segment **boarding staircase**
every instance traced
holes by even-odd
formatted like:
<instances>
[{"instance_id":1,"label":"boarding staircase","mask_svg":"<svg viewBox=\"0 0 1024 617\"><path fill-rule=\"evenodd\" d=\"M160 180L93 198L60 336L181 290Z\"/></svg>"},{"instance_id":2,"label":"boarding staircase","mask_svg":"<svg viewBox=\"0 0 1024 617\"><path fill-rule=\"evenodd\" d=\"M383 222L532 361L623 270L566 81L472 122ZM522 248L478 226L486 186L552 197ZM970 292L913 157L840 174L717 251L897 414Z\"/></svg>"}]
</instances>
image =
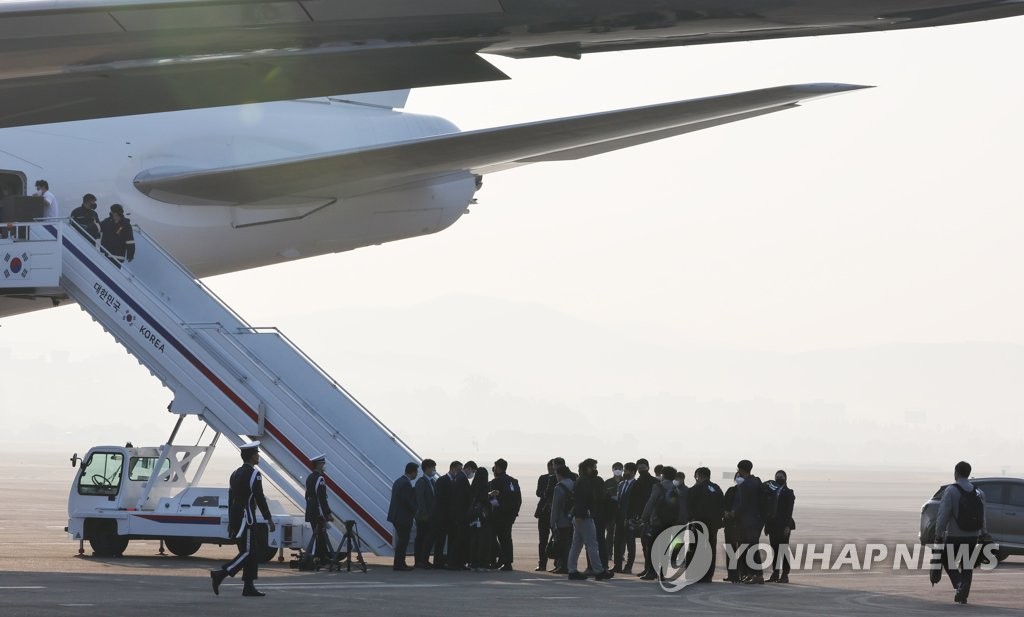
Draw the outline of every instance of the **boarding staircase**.
<instances>
[{"instance_id":1,"label":"boarding staircase","mask_svg":"<svg viewBox=\"0 0 1024 617\"><path fill-rule=\"evenodd\" d=\"M304 508L304 482L313 456L324 452L329 460L326 475L330 504L336 519L355 520L365 549L379 555L392 555L392 534L386 521L392 481L410 461L420 460L410 448L276 328L253 328L151 238L135 230L136 255L131 262L116 264L70 221L9 226L0 236L0 293L72 298L175 395L168 410L179 415L194 414L237 446L258 438L263 456L273 463L260 468L298 508ZM337 525L331 530L337 543L345 526Z\"/></svg>"}]
</instances>

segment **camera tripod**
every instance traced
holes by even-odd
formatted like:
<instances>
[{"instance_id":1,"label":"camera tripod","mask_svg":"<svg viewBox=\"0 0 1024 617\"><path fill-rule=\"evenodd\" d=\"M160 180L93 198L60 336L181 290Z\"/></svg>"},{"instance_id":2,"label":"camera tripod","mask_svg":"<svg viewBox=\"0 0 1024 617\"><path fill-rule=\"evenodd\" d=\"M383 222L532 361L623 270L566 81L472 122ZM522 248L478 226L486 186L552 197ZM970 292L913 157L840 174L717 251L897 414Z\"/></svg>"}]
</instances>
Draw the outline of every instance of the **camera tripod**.
<instances>
[{"instance_id":1,"label":"camera tripod","mask_svg":"<svg viewBox=\"0 0 1024 617\"><path fill-rule=\"evenodd\" d=\"M341 570L343 560L347 572L351 572L353 560L353 552L357 555L356 565L363 573L367 572L367 566L361 551L361 547L362 541L356 528L356 521L351 520L344 521L345 528L345 532L338 546L338 551L333 551L329 544L328 549L331 556L329 571Z\"/></svg>"}]
</instances>

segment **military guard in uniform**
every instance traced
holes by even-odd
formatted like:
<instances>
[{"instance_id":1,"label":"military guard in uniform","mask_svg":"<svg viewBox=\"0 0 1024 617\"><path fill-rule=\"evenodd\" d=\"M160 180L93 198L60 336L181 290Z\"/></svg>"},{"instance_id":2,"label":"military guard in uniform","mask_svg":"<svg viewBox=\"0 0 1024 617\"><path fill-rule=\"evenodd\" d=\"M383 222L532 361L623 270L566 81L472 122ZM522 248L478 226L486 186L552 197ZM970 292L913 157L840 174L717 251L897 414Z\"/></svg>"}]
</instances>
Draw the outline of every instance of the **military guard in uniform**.
<instances>
[{"instance_id":1,"label":"military guard in uniform","mask_svg":"<svg viewBox=\"0 0 1024 617\"><path fill-rule=\"evenodd\" d=\"M243 573L243 596L260 597L266 595L255 588L254 582L258 576L258 564L265 554L269 530L274 532L275 528L262 487L262 476L257 466L259 462L259 440L240 447L243 465L234 471L230 478L229 499L229 537L235 538L239 549L238 555L230 562L218 569L210 571L214 593L219 595L219 586L226 577L235 575L240 569ZM257 508L267 523L259 523L256 519Z\"/></svg>"},{"instance_id":2,"label":"military guard in uniform","mask_svg":"<svg viewBox=\"0 0 1024 617\"><path fill-rule=\"evenodd\" d=\"M326 462L326 456L321 454L311 458L312 472L306 479L305 488L305 521L310 523L314 533L311 546L308 551L309 555L323 564L329 561L327 532L328 524L334 520L327 499L327 489L323 472Z\"/></svg>"}]
</instances>

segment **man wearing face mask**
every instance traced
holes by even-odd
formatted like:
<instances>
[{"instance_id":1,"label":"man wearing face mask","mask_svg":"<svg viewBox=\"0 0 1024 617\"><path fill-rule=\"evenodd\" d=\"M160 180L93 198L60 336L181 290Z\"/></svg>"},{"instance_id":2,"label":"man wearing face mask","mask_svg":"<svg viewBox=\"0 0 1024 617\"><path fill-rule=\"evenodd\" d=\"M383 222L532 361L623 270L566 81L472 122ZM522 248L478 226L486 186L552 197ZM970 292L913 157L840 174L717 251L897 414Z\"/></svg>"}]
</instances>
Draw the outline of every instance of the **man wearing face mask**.
<instances>
[{"instance_id":1,"label":"man wearing face mask","mask_svg":"<svg viewBox=\"0 0 1024 617\"><path fill-rule=\"evenodd\" d=\"M447 566L449 570L465 571L470 569L468 565L469 519L472 502L471 482L477 469L475 461L467 461L461 468L459 472L453 476L452 485L451 520L449 520L448 543L449 548Z\"/></svg>"},{"instance_id":2,"label":"man wearing face mask","mask_svg":"<svg viewBox=\"0 0 1024 617\"><path fill-rule=\"evenodd\" d=\"M603 483L597 474L597 460L587 459L579 464L579 477L574 487L573 516L573 535L568 560L569 580L585 580L587 575L578 571L577 566L580 553L585 547L587 558L595 575L595 580L605 580L613 577L613 573L604 567L600 554L597 539L597 530L594 517L603 495Z\"/></svg>"},{"instance_id":3,"label":"man wearing face mask","mask_svg":"<svg viewBox=\"0 0 1024 617\"><path fill-rule=\"evenodd\" d=\"M722 524L724 528L724 541L730 546L732 555L737 555L736 561L727 560L727 575L722 581L736 583L740 582L738 558L738 549L740 545L740 533L738 521L730 515L733 508L738 487L743 483L744 479L737 471L734 475L734 482L726 491L723 498L723 511Z\"/></svg>"},{"instance_id":4,"label":"man wearing face mask","mask_svg":"<svg viewBox=\"0 0 1024 617\"><path fill-rule=\"evenodd\" d=\"M434 566L428 560L433 547L435 528L434 524L438 519L436 503L436 462L431 459L424 459L421 464L422 476L418 478L415 485L416 503L416 535L414 545L414 567L424 569L430 569ZM438 559L435 553L435 564Z\"/></svg>"},{"instance_id":5,"label":"man wearing face mask","mask_svg":"<svg viewBox=\"0 0 1024 617\"><path fill-rule=\"evenodd\" d=\"M639 494L639 490L635 491L636 485L637 467L635 463L629 462L624 465L622 481L617 485L617 502L615 527L613 547L614 571L631 575L636 551L636 534L626 523L640 516L643 504L633 496ZM625 555L626 561L623 567L623 560Z\"/></svg>"},{"instance_id":6,"label":"man wearing face mask","mask_svg":"<svg viewBox=\"0 0 1024 617\"><path fill-rule=\"evenodd\" d=\"M455 503L455 482L465 482L465 477L462 471L462 463L458 461L451 461L448 472L436 480L435 505L437 516L433 526L434 530L434 568L445 566L455 569L463 569L454 567L459 557L458 552L462 547L458 543L459 537L455 533L455 513L457 509ZM468 482L464 489L468 496ZM446 555L445 550L446 542L448 547Z\"/></svg>"},{"instance_id":7,"label":"man wearing face mask","mask_svg":"<svg viewBox=\"0 0 1024 617\"><path fill-rule=\"evenodd\" d=\"M507 474L508 462L500 458L494 462L492 469L494 477L489 486L491 501L493 509L492 514L494 532L499 550L497 554L500 571L512 571L514 558L512 538L512 528L521 508L522 500L521 490L517 479Z\"/></svg>"},{"instance_id":8,"label":"man wearing face mask","mask_svg":"<svg viewBox=\"0 0 1024 617\"><path fill-rule=\"evenodd\" d=\"M776 472L774 481L769 481L765 486L767 508L765 525L774 557L773 570L768 582L789 583L790 561L788 546L791 532L796 527L792 516L796 494L787 486L787 474L783 469Z\"/></svg>"},{"instance_id":9,"label":"man wearing face mask","mask_svg":"<svg viewBox=\"0 0 1024 617\"><path fill-rule=\"evenodd\" d=\"M654 487L659 482L649 471L650 467L647 459L641 458L636 461L638 472L636 486L631 490L635 491L634 498L638 500L641 505L639 510L641 517L643 510L650 498L651 493ZM650 546L645 542L642 530L640 533L641 547L643 552L645 568L637 575L642 578L653 571L651 563Z\"/></svg>"},{"instance_id":10,"label":"man wearing face mask","mask_svg":"<svg viewBox=\"0 0 1024 617\"><path fill-rule=\"evenodd\" d=\"M764 525L761 510L762 483L757 476L752 475L752 462L744 459L737 464L737 472L744 480L738 487L730 516L736 519L740 535L740 543L745 546L739 556L740 581L749 584L764 584L763 567L759 560L761 555L757 548ZM747 562L747 555L750 551L754 553L751 560L755 565L751 567Z\"/></svg>"},{"instance_id":11,"label":"man wearing face mask","mask_svg":"<svg viewBox=\"0 0 1024 617\"><path fill-rule=\"evenodd\" d=\"M662 467L663 480L654 486L641 518L645 524L644 536L642 540L645 552L645 558L651 556L651 548L655 539L661 532L677 523L679 515L679 505L680 499L676 477L676 470L670 466ZM650 565L642 578L644 580L655 580L661 575L649 560Z\"/></svg>"},{"instance_id":12,"label":"man wearing face mask","mask_svg":"<svg viewBox=\"0 0 1024 617\"><path fill-rule=\"evenodd\" d=\"M711 471L705 467L700 467L694 471L695 484L688 490L686 498L688 515L690 521L704 524L708 532L707 538L711 546L711 563L707 573L700 582L713 582L714 573L716 562L718 529L721 525L724 508L723 504L724 498L721 488L711 481Z\"/></svg>"},{"instance_id":13,"label":"man wearing face mask","mask_svg":"<svg viewBox=\"0 0 1024 617\"><path fill-rule=\"evenodd\" d=\"M539 476L537 481L536 494L538 501L534 515L537 520L537 526L539 539L538 546L538 567L533 571L538 572L546 572L548 560L547 553L547 546L553 531L550 525L551 513L551 502L555 485L557 481L555 474L555 459L550 459L547 464L547 473Z\"/></svg>"},{"instance_id":14,"label":"man wearing face mask","mask_svg":"<svg viewBox=\"0 0 1024 617\"><path fill-rule=\"evenodd\" d=\"M606 505L603 519L605 523L605 532L603 540L606 548L606 553L613 553L615 531L617 526L618 518L617 514L618 506L618 487L623 480L623 463L617 462L612 465L612 476L604 482L606 498ZM605 563L606 569L609 564Z\"/></svg>"},{"instance_id":15,"label":"man wearing face mask","mask_svg":"<svg viewBox=\"0 0 1024 617\"><path fill-rule=\"evenodd\" d=\"M681 471L677 471L673 480L673 485L678 496L678 513L676 519L676 524L684 524L690 520L687 505L687 497L689 488L685 483L685 473Z\"/></svg>"}]
</instances>

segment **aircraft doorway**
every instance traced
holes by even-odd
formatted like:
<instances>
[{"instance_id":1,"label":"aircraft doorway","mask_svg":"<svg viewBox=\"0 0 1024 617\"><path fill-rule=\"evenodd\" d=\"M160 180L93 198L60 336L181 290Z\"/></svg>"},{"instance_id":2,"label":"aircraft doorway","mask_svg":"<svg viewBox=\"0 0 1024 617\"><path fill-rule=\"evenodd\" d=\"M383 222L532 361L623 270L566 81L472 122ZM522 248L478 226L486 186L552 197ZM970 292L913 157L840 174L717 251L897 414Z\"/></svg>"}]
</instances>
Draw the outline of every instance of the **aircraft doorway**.
<instances>
[{"instance_id":1,"label":"aircraft doorway","mask_svg":"<svg viewBox=\"0 0 1024 617\"><path fill-rule=\"evenodd\" d=\"M24 174L14 171L0 170L0 200L10 196L22 196L26 195L25 189L26 187L26 178Z\"/></svg>"}]
</instances>

